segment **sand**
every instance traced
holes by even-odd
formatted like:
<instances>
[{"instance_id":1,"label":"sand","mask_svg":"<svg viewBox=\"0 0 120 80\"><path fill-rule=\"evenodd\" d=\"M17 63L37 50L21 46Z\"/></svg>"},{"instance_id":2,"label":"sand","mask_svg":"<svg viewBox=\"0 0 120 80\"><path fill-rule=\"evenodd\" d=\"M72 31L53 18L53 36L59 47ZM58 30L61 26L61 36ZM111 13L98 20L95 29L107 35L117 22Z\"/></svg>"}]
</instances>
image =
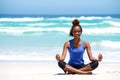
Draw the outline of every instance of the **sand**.
<instances>
[{"instance_id":1,"label":"sand","mask_svg":"<svg viewBox=\"0 0 120 80\"><path fill-rule=\"evenodd\" d=\"M30 63L19 63L15 62L17 63L0 63L0 80L119 80L120 78L120 65L106 64L100 64L98 68L95 70L94 70L92 75L80 75L76 74L74 75L70 74L68 75L64 74L64 72L57 66L57 62L48 62L40 63L42 62L32 63L34 62Z\"/></svg>"}]
</instances>

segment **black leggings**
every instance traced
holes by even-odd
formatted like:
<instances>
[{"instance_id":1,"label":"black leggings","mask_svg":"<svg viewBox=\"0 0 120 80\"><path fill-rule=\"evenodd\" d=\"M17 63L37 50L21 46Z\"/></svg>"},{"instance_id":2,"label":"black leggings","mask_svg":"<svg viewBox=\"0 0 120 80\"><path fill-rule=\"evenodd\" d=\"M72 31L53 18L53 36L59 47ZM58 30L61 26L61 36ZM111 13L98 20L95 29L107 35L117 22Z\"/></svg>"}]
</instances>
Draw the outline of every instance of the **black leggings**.
<instances>
[{"instance_id":1,"label":"black leggings","mask_svg":"<svg viewBox=\"0 0 120 80\"><path fill-rule=\"evenodd\" d=\"M85 66L90 65L92 69L93 70L98 67L99 64L98 61L93 61L89 63L88 64L83 66L83 67L80 66L79 68L77 66L77 70L78 69L85 67ZM58 62L58 66L62 69L63 69L64 72L66 72L64 69L67 63L61 60ZM75 66L74 68L76 68Z\"/></svg>"},{"instance_id":2,"label":"black leggings","mask_svg":"<svg viewBox=\"0 0 120 80\"><path fill-rule=\"evenodd\" d=\"M90 65L92 69L93 70L97 68L99 64L98 61L93 61L88 64L86 65Z\"/></svg>"}]
</instances>

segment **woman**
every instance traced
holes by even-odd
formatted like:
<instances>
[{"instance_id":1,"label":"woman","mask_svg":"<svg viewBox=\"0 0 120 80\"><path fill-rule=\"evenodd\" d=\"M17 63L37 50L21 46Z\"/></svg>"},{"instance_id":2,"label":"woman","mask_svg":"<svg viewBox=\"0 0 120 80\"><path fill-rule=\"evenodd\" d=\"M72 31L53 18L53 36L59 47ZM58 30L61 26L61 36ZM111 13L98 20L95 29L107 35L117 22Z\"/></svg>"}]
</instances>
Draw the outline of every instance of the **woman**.
<instances>
[{"instance_id":1,"label":"woman","mask_svg":"<svg viewBox=\"0 0 120 80\"><path fill-rule=\"evenodd\" d=\"M102 54L100 54L98 55L98 59L94 57L93 56L91 50L90 44L86 41L82 40L80 37L82 33L82 29L80 25L79 26L79 22L76 18L72 23L73 25L70 31L70 36L75 37L71 40L67 41L64 45L63 51L61 56L58 54L56 54L56 58L58 62L59 67L63 69L65 73L72 74L92 74L92 69L93 71L96 67L97 69L98 63L98 62L102 61ZM86 50L90 61L91 61L90 63L85 65L84 63L83 56L85 50ZM65 62L64 62L67 52L68 49L70 55L70 59L68 63L68 64Z\"/></svg>"}]
</instances>

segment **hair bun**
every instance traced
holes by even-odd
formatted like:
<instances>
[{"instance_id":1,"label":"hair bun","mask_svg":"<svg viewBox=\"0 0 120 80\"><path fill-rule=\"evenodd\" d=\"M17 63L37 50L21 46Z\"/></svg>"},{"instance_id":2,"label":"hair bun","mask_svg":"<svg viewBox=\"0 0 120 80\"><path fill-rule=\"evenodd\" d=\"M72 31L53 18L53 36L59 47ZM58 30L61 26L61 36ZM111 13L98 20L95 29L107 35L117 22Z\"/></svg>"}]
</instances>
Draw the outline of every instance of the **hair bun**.
<instances>
[{"instance_id":1,"label":"hair bun","mask_svg":"<svg viewBox=\"0 0 120 80\"><path fill-rule=\"evenodd\" d=\"M74 19L72 23L74 25L79 25L79 20L78 19Z\"/></svg>"}]
</instances>

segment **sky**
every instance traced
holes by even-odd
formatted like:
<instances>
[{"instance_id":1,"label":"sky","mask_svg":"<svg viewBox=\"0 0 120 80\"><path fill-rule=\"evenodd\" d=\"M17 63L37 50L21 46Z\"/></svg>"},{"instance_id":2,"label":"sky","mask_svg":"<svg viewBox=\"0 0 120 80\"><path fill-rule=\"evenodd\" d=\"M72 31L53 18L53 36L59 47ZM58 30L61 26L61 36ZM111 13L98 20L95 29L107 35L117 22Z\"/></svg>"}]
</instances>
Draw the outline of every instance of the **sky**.
<instances>
[{"instance_id":1,"label":"sky","mask_svg":"<svg viewBox=\"0 0 120 80\"><path fill-rule=\"evenodd\" d=\"M119 3L120 5L120 0L0 0L0 14L120 14L120 10Z\"/></svg>"}]
</instances>

